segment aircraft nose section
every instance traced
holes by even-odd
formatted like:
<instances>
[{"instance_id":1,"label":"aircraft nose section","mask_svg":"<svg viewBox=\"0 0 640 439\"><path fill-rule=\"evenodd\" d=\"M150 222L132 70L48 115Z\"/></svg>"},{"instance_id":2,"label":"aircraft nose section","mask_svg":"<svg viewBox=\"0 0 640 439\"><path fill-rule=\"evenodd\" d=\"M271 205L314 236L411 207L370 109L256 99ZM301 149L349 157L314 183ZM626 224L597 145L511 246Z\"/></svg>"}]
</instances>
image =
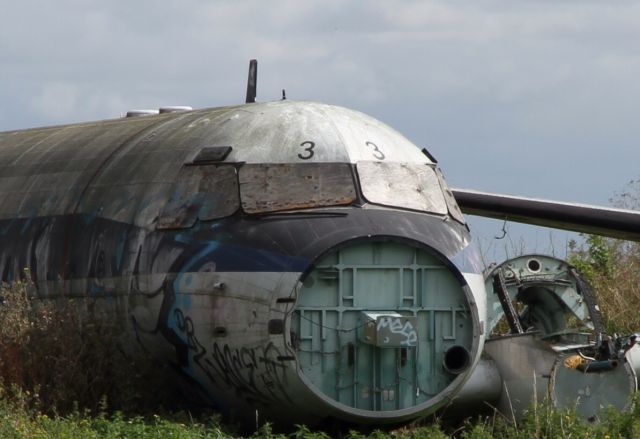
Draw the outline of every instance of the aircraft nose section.
<instances>
[{"instance_id":1,"label":"aircraft nose section","mask_svg":"<svg viewBox=\"0 0 640 439\"><path fill-rule=\"evenodd\" d=\"M332 408L337 417L356 422L397 422L431 413L448 401L448 396L464 382L478 353L477 332L478 318L470 296L451 266L427 248L412 243L374 240L335 248L315 263L315 268L304 277L295 309L291 317L291 337L298 361L300 377L313 392Z\"/></svg>"}]
</instances>

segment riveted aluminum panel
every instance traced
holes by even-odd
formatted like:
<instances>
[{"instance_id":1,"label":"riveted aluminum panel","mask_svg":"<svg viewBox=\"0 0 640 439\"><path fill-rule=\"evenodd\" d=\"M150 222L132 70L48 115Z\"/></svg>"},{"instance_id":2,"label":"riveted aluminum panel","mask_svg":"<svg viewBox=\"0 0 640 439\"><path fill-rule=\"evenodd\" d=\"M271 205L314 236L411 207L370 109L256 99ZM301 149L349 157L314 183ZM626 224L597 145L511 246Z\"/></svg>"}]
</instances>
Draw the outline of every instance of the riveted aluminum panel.
<instances>
[{"instance_id":1,"label":"riveted aluminum panel","mask_svg":"<svg viewBox=\"0 0 640 439\"><path fill-rule=\"evenodd\" d=\"M207 141L199 144L199 148L212 145L230 145L234 148L225 160L232 162L262 163L347 162L353 163L364 160L406 161L416 163L430 163L429 159L412 143L399 133L381 122L359 112L335 106L311 102L287 101L261 103L205 112L192 112L200 116L180 131L181 136Z\"/></svg>"},{"instance_id":2,"label":"riveted aluminum panel","mask_svg":"<svg viewBox=\"0 0 640 439\"><path fill-rule=\"evenodd\" d=\"M248 164L239 169L240 190L242 206L246 213L261 213L277 211L339 205L349 205L357 198L351 172L351 166L347 163L326 163L318 164Z\"/></svg>"},{"instance_id":3,"label":"riveted aluminum panel","mask_svg":"<svg viewBox=\"0 0 640 439\"><path fill-rule=\"evenodd\" d=\"M433 168L427 165L406 163L362 161L356 164L363 194L368 201L378 204L405 208L439 214L447 214L447 205L437 176Z\"/></svg>"},{"instance_id":4,"label":"riveted aluminum panel","mask_svg":"<svg viewBox=\"0 0 640 439\"><path fill-rule=\"evenodd\" d=\"M236 212L239 208L238 182L236 174L236 169L232 166L185 166L181 170L172 195L162 211L157 225L158 229L172 228L191 227L198 218L202 220L210 220L227 217Z\"/></svg>"}]
</instances>

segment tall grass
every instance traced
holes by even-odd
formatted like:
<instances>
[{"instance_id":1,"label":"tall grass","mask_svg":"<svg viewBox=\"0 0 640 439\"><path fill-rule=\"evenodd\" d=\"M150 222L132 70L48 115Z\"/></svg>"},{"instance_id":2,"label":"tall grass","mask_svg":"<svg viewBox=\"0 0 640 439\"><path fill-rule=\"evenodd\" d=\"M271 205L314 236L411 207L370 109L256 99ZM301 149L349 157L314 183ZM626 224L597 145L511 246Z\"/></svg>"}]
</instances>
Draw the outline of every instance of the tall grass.
<instances>
[{"instance_id":1,"label":"tall grass","mask_svg":"<svg viewBox=\"0 0 640 439\"><path fill-rule=\"evenodd\" d=\"M32 299L34 287L27 272L23 278L11 284L0 284L0 383L6 396L15 393L23 403L28 401L32 407L46 413L67 413L79 408L97 412L106 399L110 408L137 412L153 409L158 402L169 403L174 395L169 395L173 390L168 370L142 351L133 353L125 350L122 342L127 336L121 323L108 314L100 314L72 299L62 298L46 300Z\"/></svg>"},{"instance_id":2,"label":"tall grass","mask_svg":"<svg viewBox=\"0 0 640 439\"><path fill-rule=\"evenodd\" d=\"M27 279L0 287L0 438L173 437L188 438L237 437L237 430L219 423L217 418L194 418L187 412L165 412L156 403L163 400L161 391L171 386L171 381L154 360L144 355L132 356L118 345L125 335L121 325L110 316L82 310L87 308L70 299L43 301L30 299L33 286ZM342 436L351 439L380 438L554 438L563 437L586 438L640 438L640 410L636 401L629 412L608 411L597 424L587 423L570 411L559 411L546 406L532 407L521 422L515 423L496 414L492 417L467 420L462 426L443 428L438 422L386 432L376 431L369 433L351 432ZM601 296L600 301L606 317L613 311L602 294L618 294L637 299L634 295L610 283L619 276L638 276L628 267L618 267L608 252L617 250L609 242L596 240L583 253L575 252L576 261L584 263ZM327 433L297 426L293 433L277 433L266 423L251 437L270 438L328 438ZM622 323L639 330L637 311L632 310ZM637 291L638 283L628 280L629 291ZM616 325L617 331L625 327L620 322L608 320L610 326ZM638 254L624 250L623 257L636 258ZM616 312L629 312L629 306L624 306ZM169 395L164 401L170 401L173 395Z\"/></svg>"},{"instance_id":3,"label":"tall grass","mask_svg":"<svg viewBox=\"0 0 640 439\"><path fill-rule=\"evenodd\" d=\"M65 415L49 415L30 409L17 398L9 400L0 396L0 437L5 438L225 438L240 437L231 429L220 424L216 418L194 419L184 412L169 415L125 416L120 412L91 414L87 412L73 411ZM409 439L425 438L444 439L450 438L473 439L503 438L508 439L600 438L604 439L623 438L640 438L640 411L635 403L630 412L623 413L615 411L606 412L598 423L588 423L570 411L559 411L546 406L539 406L530 410L521 422L514 424L499 415L471 420L456 428L445 428L436 422L429 425L418 427L407 427L389 432L377 430L369 433L352 431L342 435L343 439L384 439L388 438ZM292 433L276 433L269 424L265 424L248 437L273 439L302 438L329 439L330 435L321 431L314 431L304 426L297 426Z\"/></svg>"}]
</instances>

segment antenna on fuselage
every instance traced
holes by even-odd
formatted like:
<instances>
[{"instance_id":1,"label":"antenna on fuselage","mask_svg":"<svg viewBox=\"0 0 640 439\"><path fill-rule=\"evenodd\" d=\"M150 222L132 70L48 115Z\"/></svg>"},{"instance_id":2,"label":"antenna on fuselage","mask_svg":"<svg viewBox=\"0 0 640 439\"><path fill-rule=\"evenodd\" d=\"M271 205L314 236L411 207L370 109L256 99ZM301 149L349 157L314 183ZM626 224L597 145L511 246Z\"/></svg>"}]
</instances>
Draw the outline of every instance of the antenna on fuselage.
<instances>
[{"instance_id":1,"label":"antenna on fuselage","mask_svg":"<svg viewBox=\"0 0 640 439\"><path fill-rule=\"evenodd\" d=\"M246 103L256 103L257 87L257 60L253 59L250 62L248 77L246 99Z\"/></svg>"}]
</instances>

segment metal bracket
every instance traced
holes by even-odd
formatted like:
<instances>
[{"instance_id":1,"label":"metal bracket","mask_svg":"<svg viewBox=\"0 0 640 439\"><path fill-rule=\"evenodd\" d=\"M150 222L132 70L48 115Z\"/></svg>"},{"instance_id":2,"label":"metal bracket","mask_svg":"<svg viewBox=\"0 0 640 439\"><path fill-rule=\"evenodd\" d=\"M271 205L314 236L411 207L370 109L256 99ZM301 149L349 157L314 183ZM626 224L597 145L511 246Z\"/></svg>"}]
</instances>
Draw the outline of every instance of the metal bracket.
<instances>
[{"instance_id":1,"label":"metal bracket","mask_svg":"<svg viewBox=\"0 0 640 439\"><path fill-rule=\"evenodd\" d=\"M498 295L501 304L506 318L512 333L520 334L524 332L517 313L510 298L506 285L504 275L500 268L494 276L493 283L494 292Z\"/></svg>"}]
</instances>

